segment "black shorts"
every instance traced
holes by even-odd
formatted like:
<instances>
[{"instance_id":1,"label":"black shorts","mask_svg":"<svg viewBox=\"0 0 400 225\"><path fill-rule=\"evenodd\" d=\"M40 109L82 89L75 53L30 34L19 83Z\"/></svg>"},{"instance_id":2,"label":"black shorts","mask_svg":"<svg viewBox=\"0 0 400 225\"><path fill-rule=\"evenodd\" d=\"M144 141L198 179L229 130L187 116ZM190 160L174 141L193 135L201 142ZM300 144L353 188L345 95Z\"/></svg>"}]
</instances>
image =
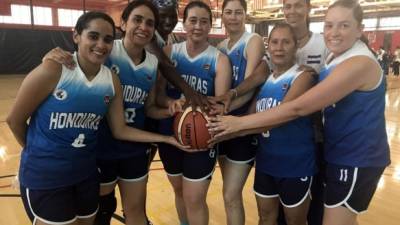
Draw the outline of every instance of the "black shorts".
<instances>
[{"instance_id":1,"label":"black shorts","mask_svg":"<svg viewBox=\"0 0 400 225\"><path fill-rule=\"evenodd\" d=\"M312 182L313 176L307 176L300 178L286 178L274 177L260 171L256 170L255 172L254 189L255 194L259 197L264 198L274 198L279 197L281 202L284 207L291 208L296 207L303 203L310 195L310 189Z\"/></svg>"},{"instance_id":2,"label":"black shorts","mask_svg":"<svg viewBox=\"0 0 400 225\"><path fill-rule=\"evenodd\" d=\"M159 154L165 170L169 176L183 176L186 180L195 181L201 181L207 179L211 179L211 177L215 167L217 155L217 151L214 149L212 149L205 151L191 153L185 152L170 145L164 144L159 144Z\"/></svg>"},{"instance_id":3,"label":"black shorts","mask_svg":"<svg viewBox=\"0 0 400 225\"><path fill-rule=\"evenodd\" d=\"M253 166L255 157L257 146L258 141L256 136L252 135L247 135L249 136L240 137L225 141L219 144L218 148L219 152L219 156L224 157L228 160L234 163L244 164L247 163Z\"/></svg>"},{"instance_id":4,"label":"black shorts","mask_svg":"<svg viewBox=\"0 0 400 225\"><path fill-rule=\"evenodd\" d=\"M325 181L326 183L324 197L325 207L332 208L342 206L347 208L354 213L358 214L367 210L369 204L374 194L381 176L385 168L383 167L371 167L361 168L328 164L326 170Z\"/></svg>"},{"instance_id":5,"label":"black shorts","mask_svg":"<svg viewBox=\"0 0 400 225\"><path fill-rule=\"evenodd\" d=\"M22 200L26 211L33 224L38 220L42 221L48 224L54 224L71 223L80 218L88 218L93 217L97 213L99 198L99 190L98 175L95 174L81 182L71 186L45 190L36 190L27 188L21 185L20 188Z\"/></svg>"},{"instance_id":6,"label":"black shorts","mask_svg":"<svg viewBox=\"0 0 400 225\"><path fill-rule=\"evenodd\" d=\"M98 159L97 164L100 174L100 181L101 185L108 185L116 183L119 179L127 182L133 182L140 181L144 179L148 176L149 169L148 165L149 165L151 159L150 155L150 149L142 154L127 158L110 160Z\"/></svg>"}]
</instances>

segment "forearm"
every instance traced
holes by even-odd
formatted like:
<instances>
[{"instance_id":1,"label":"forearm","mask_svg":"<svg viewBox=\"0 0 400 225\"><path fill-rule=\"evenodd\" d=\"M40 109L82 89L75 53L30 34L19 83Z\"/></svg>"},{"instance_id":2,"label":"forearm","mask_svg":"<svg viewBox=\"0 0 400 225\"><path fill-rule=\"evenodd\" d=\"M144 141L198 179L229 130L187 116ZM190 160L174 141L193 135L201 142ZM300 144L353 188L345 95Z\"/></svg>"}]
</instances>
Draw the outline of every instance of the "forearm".
<instances>
[{"instance_id":1,"label":"forearm","mask_svg":"<svg viewBox=\"0 0 400 225\"><path fill-rule=\"evenodd\" d=\"M167 79L172 85L176 87L185 94L193 90L192 89L188 84L187 84L176 70L172 63L164 61L160 61L159 66L159 68L163 77Z\"/></svg>"},{"instance_id":2,"label":"forearm","mask_svg":"<svg viewBox=\"0 0 400 225\"><path fill-rule=\"evenodd\" d=\"M302 112L301 108L297 109L292 102L288 103L282 104L280 106L272 108L266 111L248 115L247 116L239 117L241 124L241 130L247 130L259 128L270 129L279 125L297 118L308 114L308 112Z\"/></svg>"},{"instance_id":3,"label":"forearm","mask_svg":"<svg viewBox=\"0 0 400 225\"><path fill-rule=\"evenodd\" d=\"M160 107L154 105L154 106L149 107L146 111L146 116L147 116L153 119L163 119L171 117L171 116L170 112L168 108Z\"/></svg>"},{"instance_id":4,"label":"forearm","mask_svg":"<svg viewBox=\"0 0 400 225\"><path fill-rule=\"evenodd\" d=\"M231 104L229 111L231 111L235 110L239 108L245 104L252 99L253 95L254 95L254 91L250 91L245 94L239 97L235 98L234 99Z\"/></svg>"},{"instance_id":5,"label":"forearm","mask_svg":"<svg viewBox=\"0 0 400 225\"><path fill-rule=\"evenodd\" d=\"M117 130L112 129L113 136L117 139L128 141L137 142L151 143L154 142L161 142L166 143L168 138L168 136L158 134L146 131L131 127L127 126L125 126Z\"/></svg>"},{"instance_id":6,"label":"forearm","mask_svg":"<svg viewBox=\"0 0 400 225\"><path fill-rule=\"evenodd\" d=\"M267 78L269 75L268 68L265 62L263 60L257 67L254 72L250 75L242 82L235 88L238 97L239 97L254 89L264 83Z\"/></svg>"},{"instance_id":7,"label":"forearm","mask_svg":"<svg viewBox=\"0 0 400 225\"><path fill-rule=\"evenodd\" d=\"M270 129L263 127L265 128L257 128L245 130L243 130L239 132L239 136L244 136L252 134L259 134L267 131L268 130Z\"/></svg>"},{"instance_id":8,"label":"forearm","mask_svg":"<svg viewBox=\"0 0 400 225\"><path fill-rule=\"evenodd\" d=\"M9 119L7 119L7 123L14 136L19 144L23 147L25 147L26 142L26 138L27 126L26 122L18 124L17 123L12 121Z\"/></svg>"}]
</instances>

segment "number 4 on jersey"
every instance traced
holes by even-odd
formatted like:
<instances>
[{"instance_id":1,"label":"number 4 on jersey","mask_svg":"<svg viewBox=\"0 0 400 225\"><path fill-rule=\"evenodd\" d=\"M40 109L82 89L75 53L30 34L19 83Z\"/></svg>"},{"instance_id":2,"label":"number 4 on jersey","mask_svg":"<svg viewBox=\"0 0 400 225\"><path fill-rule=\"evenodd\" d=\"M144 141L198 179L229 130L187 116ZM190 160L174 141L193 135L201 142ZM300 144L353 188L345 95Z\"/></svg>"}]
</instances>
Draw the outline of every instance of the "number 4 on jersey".
<instances>
[{"instance_id":1,"label":"number 4 on jersey","mask_svg":"<svg viewBox=\"0 0 400 225\"><path fill-rule=\"evenodd\" d=\"M78 136L71 145L76 148L81 148L86 146L86 144L84 144L85 136L84 134L79 134Z\"/></svg>"}]
</instances>

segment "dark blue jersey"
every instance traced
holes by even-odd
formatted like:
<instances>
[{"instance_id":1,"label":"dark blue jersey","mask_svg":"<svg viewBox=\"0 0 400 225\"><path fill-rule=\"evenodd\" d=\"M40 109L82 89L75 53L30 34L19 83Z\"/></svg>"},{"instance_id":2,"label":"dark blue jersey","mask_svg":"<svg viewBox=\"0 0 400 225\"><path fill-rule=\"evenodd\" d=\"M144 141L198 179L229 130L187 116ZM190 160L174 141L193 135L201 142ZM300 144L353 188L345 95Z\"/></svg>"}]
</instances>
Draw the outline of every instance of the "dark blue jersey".
<instances>
[{"instance_id":1,"label":"dark blue jersey","mask_svg":"<svg viewBox=\"0 0 400 225\"><path fill-rule=\"evenodd\" d=\"M388 165L390 161L390 157L385 124L385 117L384 113L385 107L385 78L381 72L381 80L374 89L367 91L354 91L336 103L328 107L323 110L323 115L325 142L325 154L326 160L330 163L358 167L380 167ZM352 47L341 55L333 59L320 73L320 80L325 79L334 70L337 65L354 56L366 56L370 58L379 65L374 56L363 42L357 41Z\"/></svg>"},{"instance_id":2,"label":"dark blue jersey","mask_svg":"<svg viewBox=\"0 0 400 225\"><path fill-rule=\"evenodd\" d=\"M22 185L28 188L37 189L49 189L71 185L79 182L85 179L91 175L96 171L95 154L95 147L100 122L107 111L108 104L112 99L114 95L114 88L111 73L109 69L103 66L92 81L88 81L85 75L78 65L74 70L67 69L63 66L61 78L52 94L39 106L31 117L27 132L26 145L22 152L20 168L20 178ZM76 62L75 54L74 58Z\"/></svg>"},{"instance_id":3,"label":"dark blue jersey","mask_svg":"<svg viewBox=\"0 0 400 225\"><path fill-rule=\"evenodd\" d=\"M228 47L229 39L225 39L219 46L219 50L220 50L229 57L230 62L232 66L232 83L231 88L236 88L240 83L244 81L245 77L245 74L247 66L247 46L249 42L253 36L258 34L252 33L244 32L239 40L229 49ZM230 114L235 115L241 115L247 112L251 101L248 102L241 107L231 112Z\"/></svg>"},{"instance_id":4,"label":"dark blue jersey","mask_svg":"<svg viewBox=\"0 0 400 225\"><path fill-rule=\"evenodd\" d=\"M145 51L145 60L138 65L134 64L124 48L122 40L116 40L114 43L113 49L109 57L106 62L107 66L118 75L122 86L123 96L123 100L125 115L125 121L128 126L134 127L140 129L144 129L145 115L144 105L149 93L156 81L158 62L157 58L153 55ZM145 153L148 147L148 144L144 143L124 141L114 139L106 121L100 125L101 126L99 143L97 148L98 152L98 158L105 159L113 159L127 157Z\"/></svg>"},{"instance_id":5,"label":"dark blue jersey","mask_svg":"<svg viewBox=\"0 0 400 225\"><path fill-rule=\"evenodd\" d=\"M259 149L256 155L256 169L273 176L278 177L296 177L311 176L316 172L315 157L314 132L311 119L308 117L302 117L295 120L288 122L259 135ZM261 112L266 111L277 106L282 102L289 90L292 84L295 80L302 72L297 71L299 65L295 65L276 79L272 74L262 87L257 97L256 111Z\"/></svg>"},{"instance_id":6,"label":"dark blue jersey","mask_svg":"<svg viewBox=\"0 0 400 225\"><path fill-rule=\"evenodd\" d=\"M220 51L211 45L205 50L194 58L191 58L188 54L186 48L186 42L181 42L183 43L173 44L170 58L174 64L178 72L181 76L188 84L191 87L196 91L204 95L210 96L214 96L215 92L215 87L214 83L216 74L217 61ZM166 134L172 134L172 118L168 118L170 119L165 119L160 122L160 129L161 133ZM182 93L175 87L168 83L166 92L169 97L176 99L182 98Z\"/></svg>"}]
</instances>

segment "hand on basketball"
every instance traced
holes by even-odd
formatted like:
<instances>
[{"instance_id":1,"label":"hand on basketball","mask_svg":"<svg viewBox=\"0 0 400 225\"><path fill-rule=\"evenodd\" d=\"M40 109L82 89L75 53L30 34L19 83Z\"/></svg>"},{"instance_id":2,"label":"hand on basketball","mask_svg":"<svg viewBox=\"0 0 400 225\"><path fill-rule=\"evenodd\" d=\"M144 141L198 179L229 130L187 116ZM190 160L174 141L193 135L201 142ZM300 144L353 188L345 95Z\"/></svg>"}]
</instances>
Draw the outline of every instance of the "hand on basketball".
<instances>
[{"instance_id":1,"label":"hand on basketball","mask_svg":"<svg viewBox=\"0 0 400 225\"><path fill-rule=\"evenodd\" d=\"M235 96L235 92L233 91L229 91L224 94L220 96L212 97L211 101L213 102L211 103L217 104L224 105L223 114L227 114L229 111L230 106Z\"/></svg>"},{"instance_id":2,"label":"hand on basketball","mask_svg":"<svg viewBox=\"0 0 400 225\"><path fill-rule=\"evenodd\" d=\"M169 112L171 116L172 116L179 112L182 112L186 101L184 98L180 98L182 99L178 99L171 102L169 106Z\"/></svg>"},{"instance_id":3,"label":"hand on basketball","mask_svg":"<svg viewBox=\"0 0 400 225\"><path fill-rule=\"evenodd\" d=\"M189 89L184 92L184 94L187 100L185 105L184 107L188 106L190 104L194 110L195 109L198 107L204 112L208 112L210 110L210 106L211 104L208 99L207 96L205 96L197 92L190 88L190 91Z\"/></svg>"},{"instance_id":4,"label":"hand on basketball","mask_svg":"<svg viewBox=\"0 0 400 225\"><path fill-rule=\"evenodd\" d=\"M184 145L183 145L177 141L175 137L171 136L169 137L168 138L166 142L168 142L166 143L172 145L184 151L188 152L192 152L194 150L190 149L190 146Z\"/></svg>"},{"instance_id":5,"label":"hand on basketball","mask_svg":"<svg viewBox=\"0 0 400 225\"><path fill-rule=\"evenodd\" d=\"M215 102L215 103L211 105L211 110L210 108L209 114L210 116L223 115L225 114L225 105L221 102Z\"/></svg>"},{"instance_id":6,"label":"hand on basketball","mask_svg":"<svg viewBox=\"0 0 400 225\"><path fill-rule=\"evenodd\" d=\"M69 69L74 69L76 65L74 61L71 53L62 49L58 47L56 47L50 51L43 57L42 61L48 60L52 60L65 66Z\"/></svg>"},{"instance_id":7,"label":"hand on basketball","mask_svg":"<svg viewBox=\"0 0 400 225\"><path fill-rule=\"evenodd\" d=\"M217 140L217 139L226 135L229 135L237 132L240 131L241 124L240 123L239 117L231 116L215 116L217 117L213 117L209 118L209 122L207 125L208 128L210 133L214 133L215 134L213 138L213 139Z\"/></svg>"}]
</instances>

